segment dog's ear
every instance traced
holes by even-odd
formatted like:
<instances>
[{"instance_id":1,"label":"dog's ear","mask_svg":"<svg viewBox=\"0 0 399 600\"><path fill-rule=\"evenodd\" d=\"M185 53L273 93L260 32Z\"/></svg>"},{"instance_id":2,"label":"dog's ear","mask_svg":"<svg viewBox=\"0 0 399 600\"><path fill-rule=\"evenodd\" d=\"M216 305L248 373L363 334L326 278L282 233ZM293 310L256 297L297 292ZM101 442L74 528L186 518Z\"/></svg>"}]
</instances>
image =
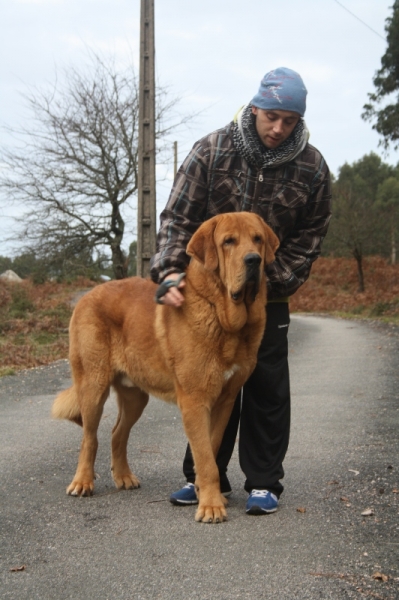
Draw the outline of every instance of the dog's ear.
<instances>
[{"instance_id":1,"label":"dog's ear","mask_svg":"<svg viewBox=\"0 0 399 600\"><path fill-rule=\"evenodd\" d=\"M194 234L188 244L186 251L188 255L194 257L202 263L206 269L212 271L216 270L219 264L217 250L214 238L214 234L216 226L216 221L212 218L202 224Z\"/></svg>"},{"instance_id":2,"label":"dog's ear","mask_svg":"<svg viewBox=\"0 0 399 600\"><path fill-rule=\"evenodd\" d=\"M265 254L265 264L271 264L275 259L275 253L279 246L280 242L277 236L273 231L270 226L265 223L264 224L265 231L266 235Z\"/></svg>"}]
</instances>

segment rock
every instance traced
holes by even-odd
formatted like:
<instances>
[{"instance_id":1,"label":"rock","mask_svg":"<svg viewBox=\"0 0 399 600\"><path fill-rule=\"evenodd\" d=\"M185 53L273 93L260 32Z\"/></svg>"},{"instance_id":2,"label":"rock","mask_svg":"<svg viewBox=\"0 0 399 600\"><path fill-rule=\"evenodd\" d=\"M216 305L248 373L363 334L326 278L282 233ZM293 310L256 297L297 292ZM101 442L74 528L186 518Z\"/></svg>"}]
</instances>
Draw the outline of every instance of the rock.
<instances>
[{"instance_id":1,"label":"rock","mask_svg":"<svg viewBox=\"0 0 399 600\"><path fill-rule=\"evenodd\" d=\"M12 282L20 282L24 281L13 271L11 270L6 270L5 272L0 275L0 278L7 281Z\"/></svg>"}]
</instances>

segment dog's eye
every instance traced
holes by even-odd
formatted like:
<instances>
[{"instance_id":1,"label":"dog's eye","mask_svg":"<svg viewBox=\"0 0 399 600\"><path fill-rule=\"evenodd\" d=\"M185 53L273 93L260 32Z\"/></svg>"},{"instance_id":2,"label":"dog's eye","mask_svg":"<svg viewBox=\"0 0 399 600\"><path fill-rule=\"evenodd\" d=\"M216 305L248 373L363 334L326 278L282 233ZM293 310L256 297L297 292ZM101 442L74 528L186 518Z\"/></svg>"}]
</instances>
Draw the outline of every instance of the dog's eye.
<instances>
[{"instance_id":1,"label":"dog's eye","mask_svg":"<svg viewBox=\"0 0 399 600\"><path fill-rule=\"evenodd\" d=\"M257 243L261 243L262 241L262 240L261 236L257 235L255 236L254 237L254 242Z\"/></svg>"},{"instance_id":2,"label":"dog's eye","mask_svg":"<svg viewBox=\"0 0 399 600\"><path fill-rule=\"evenodd\" d=\"M233 237L229 237L224 240L224 245L228 245L227 246L231 245L235 243L235 239Z\"/></svg>"}]
</instances>

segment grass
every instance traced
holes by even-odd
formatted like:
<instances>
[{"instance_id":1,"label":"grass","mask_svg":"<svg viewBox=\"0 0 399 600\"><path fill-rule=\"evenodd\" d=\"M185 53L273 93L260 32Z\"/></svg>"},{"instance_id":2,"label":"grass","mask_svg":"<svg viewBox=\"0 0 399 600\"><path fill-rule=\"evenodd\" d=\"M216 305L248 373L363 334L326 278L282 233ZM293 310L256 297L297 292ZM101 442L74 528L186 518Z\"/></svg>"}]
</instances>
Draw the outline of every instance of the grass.
<instances>
[{"instance_id":1,"label":"grass","mask_svg":"<svg viewBox=\"0 0 399 600\"><path fill-rule=\"evenodd\" d=\"M72 299L78 292L96 285L88 280L80 279L74 282L64 283L49 282L39 285L35 285L27 279L21 283L6 283L0 279L0 376L16 374L19 370L48 364L56 360L68 357L68 326L72 310ZM323 313L348 318L372 319L399 325L399 265L389 265L386 260L380 257L367 257L364 262L364 270L366 290L363 294L357 293L357 277L355 260L322 257L314 264L309 281L291 298L290 305L291 312L302 312Z\"/></svg>"}]
</instances>

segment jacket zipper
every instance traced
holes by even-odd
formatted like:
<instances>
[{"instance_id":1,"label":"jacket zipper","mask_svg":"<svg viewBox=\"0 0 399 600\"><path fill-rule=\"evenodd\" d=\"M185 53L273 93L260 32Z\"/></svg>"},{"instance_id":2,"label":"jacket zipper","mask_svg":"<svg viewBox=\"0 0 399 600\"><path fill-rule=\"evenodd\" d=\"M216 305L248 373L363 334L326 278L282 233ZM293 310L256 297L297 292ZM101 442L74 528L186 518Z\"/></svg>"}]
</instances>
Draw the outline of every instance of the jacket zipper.
<instances>
[{"instance_id":1,"label":"jacket zipper","mask_svg":"<svg viewBox=\"0 0 399 600\"><path fill-rule=\"evenodd\" d=\"M259 200L260 191L260 187L262 187L258 184L263 182L263 175L262 171L260 171L256 181L255 187L254 200L253 198L252 212L257 212L258 198Z\"/></svg>"}]
</instances>

